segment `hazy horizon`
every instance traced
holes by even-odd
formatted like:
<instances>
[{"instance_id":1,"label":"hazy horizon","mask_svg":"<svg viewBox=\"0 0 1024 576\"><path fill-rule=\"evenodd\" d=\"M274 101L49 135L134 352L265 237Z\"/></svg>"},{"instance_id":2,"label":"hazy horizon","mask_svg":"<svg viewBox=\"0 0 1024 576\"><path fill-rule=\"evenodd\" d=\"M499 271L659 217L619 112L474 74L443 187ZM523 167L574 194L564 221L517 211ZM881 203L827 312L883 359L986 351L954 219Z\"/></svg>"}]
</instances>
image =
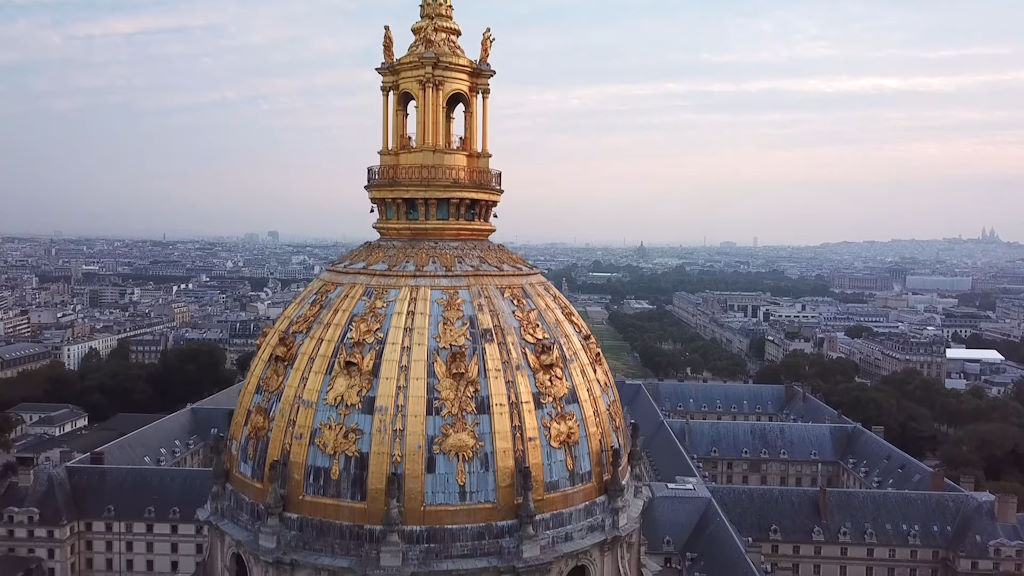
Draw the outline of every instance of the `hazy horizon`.
<instances>
[{"instance_id":1,"label":"hazy horizon","mask_svg":"<svg viewBox=\"0 0 1024 576\"><path fill-rule=\"evenodd\" d=\"M882 2L743 1L715 3L638 0L627 7L611 0L520 1L453 0L467 55L476 56L484 27L494 29L491 148L506 187L495 239L502 242L697 246L727 241L778 246L899 238L976 238L985 225L1009 241L1024 241L1024 70L1023 4L1012 0ZM378 163L380 94L376 72L384 23L392 26L400 54L412 39L408 29L417 17L417 0L309 0L292 4L259 0L111 0L104 2L0 0L0 191L0 234L139 237L228 236L279 229L284 237L335 238L352 242L375 237L365 190L365 166Z\"/></svg>"}]
</instances>

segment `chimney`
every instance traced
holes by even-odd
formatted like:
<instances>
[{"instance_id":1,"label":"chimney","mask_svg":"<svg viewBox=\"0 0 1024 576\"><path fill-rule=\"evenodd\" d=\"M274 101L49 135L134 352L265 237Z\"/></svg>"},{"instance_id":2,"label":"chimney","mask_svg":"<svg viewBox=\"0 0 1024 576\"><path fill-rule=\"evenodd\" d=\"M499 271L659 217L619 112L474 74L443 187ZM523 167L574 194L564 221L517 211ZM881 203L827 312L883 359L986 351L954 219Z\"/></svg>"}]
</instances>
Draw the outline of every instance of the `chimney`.
<instances>
[{"instance_id":1,"label":"chimney","mask_svg":"<svg viewBox=\"0 0 1024 576\"><path fill-rule=\"evenodd\" d=\"M883 440L885 437L885 426L871 426L871 432Z\"/></svg>"},{"instance_id":2,"label":"chimney","mask_svg":"<svg viewBox=\"0 0 1024 576\"><path fill-rule=\"evenodd\" d=\"M975 477L972 475L961 474L959 484L962 489L966 491L971 492L975 491Z\"/></svg>"},{"instance_id":3,"label":"chimney","mask_svg":"<svg viewBox=\"0 0 1024 576\"><path fill-rule=\"evenodd\" d=\"M930 491L937 492L941 492L945 490L945 475L941 468L937 468L932 470L930 478Z\"/></svg>"},{"instance_id":4,"label":"chimney","mask_svg":"<svg viewBox=\"0 0 1024 576\"><path fill-rule=\"evenodd\" d=\"M1018 496L1010 494L1000 494L996 496L996 518L999 523L1013 524L1017 523L1017 514Z\"/></svg>"},{"instance_id":5,"label":"chimney","mask_svg":"<svg viewBox=\"0 0 1024 576\"><path fill-rule=\"evenodd\" d=\"M828 523L828 493L826 488L823 484L819 484L818 497L818 504L821 521L824 523Z\"/></svg>"},{"instance_id":6,"label":"chimney","mask_svg":"<svg viewBox=\"0 0 1024 576\"><path fill-rule=\"evenodd\" d=\"M96 466L101 466L105 465L105 456L104 452L100 450L97 450L90 453L89 465Z\"/></svg>"}]
</instances>

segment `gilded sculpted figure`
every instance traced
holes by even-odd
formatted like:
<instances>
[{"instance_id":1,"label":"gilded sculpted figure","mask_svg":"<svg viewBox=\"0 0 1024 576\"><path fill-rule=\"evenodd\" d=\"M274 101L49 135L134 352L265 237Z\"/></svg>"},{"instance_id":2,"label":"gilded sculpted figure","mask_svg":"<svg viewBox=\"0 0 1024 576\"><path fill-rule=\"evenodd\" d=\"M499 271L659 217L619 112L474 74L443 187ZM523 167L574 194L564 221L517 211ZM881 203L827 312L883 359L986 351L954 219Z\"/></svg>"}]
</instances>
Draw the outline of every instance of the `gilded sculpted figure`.
<instances>
[{"instance_id":1,"label":"gilded sculpted figure","mask_svg":"<svg viewBox=\"0 0 1024 576\"><path fill-rule=\"evenodd\" d=\"M394 43L394 39L390 27L386 25L384 28L385 30L385 34L383 42L383 46L384 60L385 64L392 64L395 62Z\"/></svg>"},{"instance_id":2,"label":"gilded sculpted figure","mask_svg":"<svg viewBox=\"0 0 1024 576\"><path fill-rule=\"evenodd\" d=\"M483 37L481 43L481 49L478 64L483 65L488 65L492 47L495 40L492 35L490 26L483 32Z\"/></svg>"}]
</instances>

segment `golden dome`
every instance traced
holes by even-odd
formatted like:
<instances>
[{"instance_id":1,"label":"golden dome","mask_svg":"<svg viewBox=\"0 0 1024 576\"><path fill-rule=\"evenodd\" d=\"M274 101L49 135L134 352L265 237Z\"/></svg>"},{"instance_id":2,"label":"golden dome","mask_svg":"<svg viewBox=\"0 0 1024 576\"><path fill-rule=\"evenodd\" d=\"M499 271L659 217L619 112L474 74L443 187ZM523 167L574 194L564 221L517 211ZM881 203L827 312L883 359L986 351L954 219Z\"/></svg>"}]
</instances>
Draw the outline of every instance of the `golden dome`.
<instances>
[{"instance_id":1,"label":"golden dome","mask_svg":"<svg viewBox=\"0 0 1024 576\"><path fill-rule=\"evenodd\" d=\"M410 526L471 524L515 520L523 500L524 477L533 476L532 500L538 515L567 509L599 498L614 473L625 480L628 466L612 471L613 449L627 450L626 432L614 382L595 337L570 303L531 264L490 240L492 211L502 193L500 174L489 169L486 98L493 72L488 64L459 58L438 60L434 54L410 54L387 63L390 29L385 40L383 139L380 166L370 168L367 189L380 218L376 226L382 237L343 256L296 298L262 338L242 391L229 434L230 486L248 498L263 502L283 493L283 509L290 514L358 524L381 524L389 507L388 479L397 478L402 523ZM402 119L410 98L422 101L419 131L434 135L411 147L400 130L389 131L388 118ZM455 29L449 1L424 0L418 30ZM457 147L441 128L450 127L452 98L466 105L466 138ZM485 33L486 56L493 40ZM482 127L482 145L475 137Z\"/></svg>"}]
</instances>

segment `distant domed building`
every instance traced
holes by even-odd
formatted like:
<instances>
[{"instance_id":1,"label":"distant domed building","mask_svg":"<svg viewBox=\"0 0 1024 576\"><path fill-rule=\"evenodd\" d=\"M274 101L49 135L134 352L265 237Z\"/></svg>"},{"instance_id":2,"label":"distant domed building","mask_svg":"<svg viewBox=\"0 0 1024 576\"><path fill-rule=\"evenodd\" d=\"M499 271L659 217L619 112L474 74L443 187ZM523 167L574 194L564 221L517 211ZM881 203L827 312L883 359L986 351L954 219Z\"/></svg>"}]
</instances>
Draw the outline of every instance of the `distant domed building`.
<instances>
[{"instance_id":1,"label":"distant domed building","mask_svg":"<svg viewBox=\"0 0 1024 576\"><path fill-rule=\"evenodd\" d=\"M505 248L490 242L495 207L502 196L501 173L491 169L488 145L488 97L494 72L489 63L492 36L485 31L478 61L465 55L450 0L424 0L407 55L395 59L390 29L384 39L381 164L369 168L367 190L378 219L374 226L382 237L342 257L300 295L262 337L226 438L216 447L215 482L207 512L212 536L205 571L209 575L444 574L540 574L556 576L640 575L639 520L644 498L639 481L639 453L624 419L616 388L597 340L571 304L533 266Z\"/></svg>"}]
</instances>

